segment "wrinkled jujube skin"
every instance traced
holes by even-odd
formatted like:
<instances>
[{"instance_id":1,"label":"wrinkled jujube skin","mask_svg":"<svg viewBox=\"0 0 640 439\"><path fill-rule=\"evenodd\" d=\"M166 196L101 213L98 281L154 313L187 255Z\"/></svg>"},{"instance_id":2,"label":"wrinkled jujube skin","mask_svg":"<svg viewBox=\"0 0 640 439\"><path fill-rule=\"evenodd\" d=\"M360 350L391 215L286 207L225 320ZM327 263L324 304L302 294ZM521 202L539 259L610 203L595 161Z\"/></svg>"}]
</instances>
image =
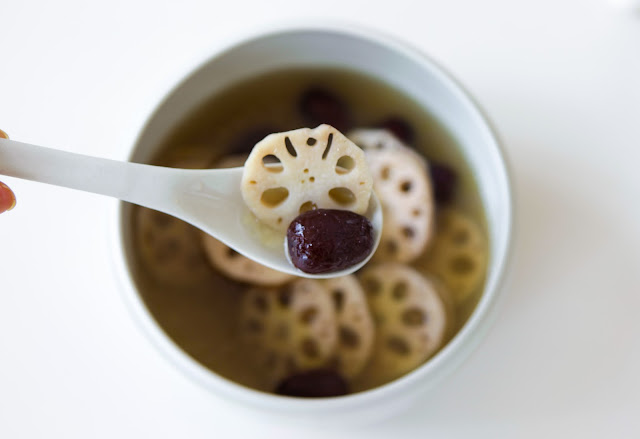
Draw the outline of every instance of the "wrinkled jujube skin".
<instances>
[{"instance_id":1,"label":"wrinkled jujube skin","mask_svg":"<svg viewBox=\"0 0 640 439\"><path fill-rule=\"evenodd\" d=\"M398 116L391 116L379 122L376 126L385 129L389 131L399 139L407 145L413 145L415 138L415 132L412 126L404 119Z\"/></svg>"},{"instance_id":2,"label":"wrinkled jujube skin","mask_svg":"<svg viewBox=\"0 0 640 439\"><path fill-rule=\"evenodd\" d=\"M454 198L457 185L457 174L453 168L443 163L429 162L429 167L432 183L433 184L434 198L438 205L445 205L450 203Z\"/></svg>"},{"instance_id":3,"label":"wrinkled jujube skin","mask_svg":"<svg viewBox=\"0 0 640 439\"><path fill-rule=\"evenodd\" d=\"M284 379L277 387L275 392L281 395L299 397L329 397L346 395L348 392L348 387L346 382L339 374L334 371L330 370L317 369L299 373L290 376Z\"/></svg>"},{"instance_id":4,"label":"wrinkled jujube skin","mask_svg":"<svg viewBox=\"0 0 640 439\"><path fill-rule=\"evenodd\" d=\"M333 272L343 270L360 262L368 256L372 250L374 242L373 227L367 218L350 211L330 209L318 209L304 212L293 220L287 230L287 244L290 257L294 266L307 273L316 274Z\"/></svg>"},{"instance_id":5,"label":"wrinkled jujube skin","mask_svg":"<svg viewBox=\"0 0 640 439\"><path fill-rule=\"evenodd\" d=\"M315 86L306 90L301 96L299 102L299 108L302 115L306 122L313 127L324 123L332 126L342 132L345 132L352 127L352 117L345 103L337 96L325 88Z\"/></svg>"}]
</instances>

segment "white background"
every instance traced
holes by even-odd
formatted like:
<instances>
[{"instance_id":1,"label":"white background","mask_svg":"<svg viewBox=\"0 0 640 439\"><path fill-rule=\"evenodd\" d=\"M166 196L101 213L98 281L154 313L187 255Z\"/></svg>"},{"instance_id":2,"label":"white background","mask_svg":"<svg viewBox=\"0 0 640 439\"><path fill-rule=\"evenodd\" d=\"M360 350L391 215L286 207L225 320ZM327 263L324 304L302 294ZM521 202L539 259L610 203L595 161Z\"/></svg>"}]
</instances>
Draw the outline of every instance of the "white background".
<instances>
[{"instance_id":1,"label":"white background","mask_svg":"<svg viewBox=\"0 0 640 439\"><path fill-rule=\"evenodd\" d=\"M347 432L350 438L423 437L640 437L640 13L620 9L605 0L463 1L233 0L226 2L112 0L108 2L0 0L0 127L17 140L117 159L125 158L133 135L162 94L180 74L228 39L283 20L340 19L376 28L405 40L427 52L464 83L485 108L503 137L513 169L518 221L514 262L501 313L486 339L464 365L419 401L411 410L391 420ZM114 280L107 237L111 199L3 177L19 196L16 210L0 216L0 438L231 437L317 438L342 437L347 433L329 425L302 426L251 417L187 379L155 350L135 325Z\"/></svg>"}]
</instances>

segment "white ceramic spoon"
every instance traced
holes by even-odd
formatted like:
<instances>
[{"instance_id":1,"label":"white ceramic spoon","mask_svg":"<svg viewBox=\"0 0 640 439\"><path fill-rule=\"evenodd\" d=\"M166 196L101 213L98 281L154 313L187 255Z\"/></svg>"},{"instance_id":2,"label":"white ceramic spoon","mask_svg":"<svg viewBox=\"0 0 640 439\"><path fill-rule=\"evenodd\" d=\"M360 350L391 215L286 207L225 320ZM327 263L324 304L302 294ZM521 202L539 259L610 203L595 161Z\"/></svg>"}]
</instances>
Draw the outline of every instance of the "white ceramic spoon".
<instances>
[{"instance_id":1,"label":"white ceramic spoon","mask_svg":"<svg viewBox=\"0 0 640 439\"><path fill-rule=\"evenodd\" d=\"M367 259L345 270L319 275L307 274L294 267L288 260L282 245L269 246L259 239L252 221L247 220L250 216L242 197L240 188L243 168L196 170L170 168L104 159L52 149L0 138L0 174L109 196L166 213L194 225L250 259L276 270L307 278L329 278L349 274L361 268L369 259L379 244L382 227L382 211L378 200L373 194L367 215L374 227L374 248Z\"/></svg>"}]
</instances>

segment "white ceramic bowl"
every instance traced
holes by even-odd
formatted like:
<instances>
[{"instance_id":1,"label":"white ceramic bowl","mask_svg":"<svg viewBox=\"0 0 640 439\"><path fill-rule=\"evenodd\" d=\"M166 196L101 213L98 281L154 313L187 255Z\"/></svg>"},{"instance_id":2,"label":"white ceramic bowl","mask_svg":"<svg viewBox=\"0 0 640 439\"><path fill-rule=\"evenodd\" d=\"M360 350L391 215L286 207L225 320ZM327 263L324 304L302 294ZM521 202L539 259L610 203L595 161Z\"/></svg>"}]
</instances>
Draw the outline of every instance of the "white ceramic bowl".
<instances>
[{"instance_id":1,"label":"white ceramic bowl","mask_svg":"<svg viewBox=\"0 0 640 439\"><path fill-rule=\"evenodd\" d=\"M474 312L464 326L450 342L432 358L412 372L391 383L369 391L341 397L320 399L299 399L276 396L249 389L228 380L203 367L174 344L159 327L145 306L135 286L128 261L132 258L130 243L130 226L126 218L126 207L121 202L114 217L113 241L118 243L115 257L117 270L122 282L125 296L142 328L158 348L185 373L223 398L272 414L294 415L298 419L363 421L382 418L398 412L445 375L453 370L476 345L487 327L498 296L509 255L512 224L512 203L508 173L496 135L478 107L456 82L431 60L406 45L372 32L332 26L287 29L265 33L245 39L218 52L190 72L186 78L165 96L140 132L130 157L132 161L144 162L150 158L161 141L182 117L212 95L239 80L283 67L335 66L358 70L378 78L411 96L440 120L456 138L477 179L489 226L490 260L485 290Z\"/></svg>"}]
</instances>

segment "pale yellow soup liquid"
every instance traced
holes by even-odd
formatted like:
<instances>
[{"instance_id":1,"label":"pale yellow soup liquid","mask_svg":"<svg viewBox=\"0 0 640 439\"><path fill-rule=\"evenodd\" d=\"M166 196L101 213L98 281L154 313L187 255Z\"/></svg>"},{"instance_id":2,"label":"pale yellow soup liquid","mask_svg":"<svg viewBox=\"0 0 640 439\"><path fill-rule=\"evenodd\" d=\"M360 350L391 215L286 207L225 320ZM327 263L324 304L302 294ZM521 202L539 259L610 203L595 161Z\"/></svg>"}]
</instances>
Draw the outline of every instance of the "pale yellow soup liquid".
<instances>
[{"instance_id":1,"label":"pale yellow soup liquid","mask_svg":"<svg viewBox=\"0 0 640 439\"><path fill-rule=\"evenodd\" d=\"M408 96L384 83L358 72L334 69L301 69L276 72L241 82L214 96L180 123L168 137L151 163L165 166L188 167L190 163L205 163L213 167L217 159L231 153L248 152L252 145L241 142L243 137L251 138L251 133L287 131L307 126L298 110L298 101L302 93L311 86L320 86L339 96L350 109L355 127L368 127L390 116L400 116L412 126L415 132L415 148L427 158L449 164L458 173L458 186L453 206L473 218L482 228L486 237L486 223L481 202L474 178L454 139L444 126ZM241 298L248 285L229 280L208 265L198 242L198 232L194 230L194 253L197 264L206 266L205 271L184 286L160 282L145 267L139 249L134 247L134 278L148 309L165 332L178 346L200 363L218 374L246 386L266 391L274 391L265 387L260 371L253 367L250 353L245 349L237 329ZM453 309L453 324L449 331L448 340L462 327L478 302L482 289L481 284L470 298ZM129 211L132 217L137 214L135 206ZM414 263L412 267L425 271ZM367 390L354 386L356 391Z\"/></svg>"}]
</instances>

